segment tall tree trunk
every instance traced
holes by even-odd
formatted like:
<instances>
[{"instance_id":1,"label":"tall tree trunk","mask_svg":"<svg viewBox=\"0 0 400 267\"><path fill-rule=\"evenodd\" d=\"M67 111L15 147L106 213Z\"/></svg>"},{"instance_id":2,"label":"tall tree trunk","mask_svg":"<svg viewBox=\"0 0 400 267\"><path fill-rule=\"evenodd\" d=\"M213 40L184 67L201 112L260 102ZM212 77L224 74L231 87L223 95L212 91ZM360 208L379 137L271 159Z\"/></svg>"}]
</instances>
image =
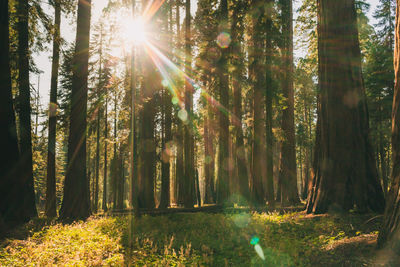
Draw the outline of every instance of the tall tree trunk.
<instances>
[{"instance_id":1,"label":"tall tree trunk","mask_svg":"<svg viewBox=\"0 0 400 267\"><path fill-rule=\"evenodd\" d=\"M192 208L194 205L194 189L195 185L194 181L195 177L194 164L194 151L193 122L191 121L193 117L192 115L193 111L193 87L189 80L185 78L185 109L187 116L187 121L185 121L184 136L184 176L183 183L184 181L183 191L184 189L183 203L185 208ZM190 10L191 2L190 0L186 0L185 5L185 51L186 71L188 74L191 70L191 19Z\"/></svg>"},{"instance_id":2,"label":"tall tree trunk","mask_svg":"<svg viewBox=\"0 0 400 267\"><path fill-rule=\"evenodd\" d=\"M229 111L229 87L229 80L227 64L228 62L228 44L224 44L222 39L220 44L221 56L217 64L217 69L219 84L219 98L220 104L218 116L219 116L219 132L218 169L217 192L217 204L222 205L227 205L229 200L230 193L229 192L229 169L230 165L229 154ZM221 0L220 7L220 13L221 17L220 24L220 30L222 35L228 31L228 7L227 0Z\"/></svg>"},{"instance_id":3,"label":"tall tree trunk","mask_svg":"<svg viewBox=\"0 0 400 267\"><path fill-rule=\"evenodd\" d=\"M9 61L9 22L8 1L2 1L0 5L0 96L0 146L2 149L2 153L0 153L0 219L10 225L28 221L30 218L29 214L31 209L29 204L25 206L23 201L24 197L25 187L22 176L18 175L19 166L18 165L19 159L18 143L16 127L16 122L13 104L11 82L10 66Z\"/></svg>"},{"instance_id":4,"label":"tall tree trunk","mask_svg":"<svg viewBox=\"0 0 400 267\"><path fill-rule=\"evenodd\" d=\"M243 18L239 13L244 12L242 3L237 3L232 16L231 33L232 38L231 49L232 55L236 55L231 59L231 63L234 67L234 70L232 74L233 104L233 108L234 120L233 118L235 142L233 146L233 150L235 165L234 175L237 177L236 182L242 199L238 201L243 204L242 200L250 201L249 180L246 164L247 166L245 151L242 124L242 89L244 78L244 68L243 63L244 57L241 44L242 41L243 29L238 27L243 22Z\"/></svg>"},{"instance_id":5,"label":"tall tree trunk","mask_svg":"<svg viewBox=\"0 0 400 267\"><path fill-rule=\"evenodd\" d=\"M294 113L294 99L293 76L293 15L292 0L281 0L282 17L283 21L282 30L283 45L282 49L283 63L283 75L284 75L282 87L283 96L286 100L285 102L286 106L282 113L282 120L281 125L283 133L283 140L281 143L280 170L279 178L282 186L281 190L282 198L280 202L294 204L299 202L299 199L297 187L297 170L296 163L295 140Z\"/></svg>"},{"instance_id":6,"label":"tall tree trunk","mask_svg":"<svg viewBox=\"0 0 400 267\"><path fill-rule=\"evenodd\" d=\"M368 117L365 93L361 72L361 61L355 5L354 0L340 0L336 1L318 0L318 50L320 98L320 107L318 111L317 134L315 153L313 188L309 195L307 206L307 213L324 213L330 210L342 210L346 211L355 208L362 212L370 210L377 212L383 211L385 203L381 186L379 182L372 148L369 139Z\"/></svg>"},{"instance_id":7,"label":"tall tree trunk","mask_svg":"<svg viewBox=\"0 0 400 267\"><path fill-rule=\"evenodd\" d=\"M263 113L263 81L264 79L263 74L260 70L262 67L262 53L263 49L262 28L262 17L263 12L255 12L262 8L263 1L259 0L252 0L252 9L253 9L251 22L252 26L251 46L249 54L250 60L250 77L253 89L253 135L252 174L252 205L257 206L263 206L265 203L264 199L263 178L263 173L262 169L265 165L262 161L262 153L263 125L262 121Z\"/></svg>"},{"instance_id":8,"label":"tall tree trunk","mask_svg":"<svg viewBox=\"0 0 400 267\"><path fill-rule=\"evenodd\" d=\"M75 51L72 83L71 102L70 125L68 143L68 168L67 166L64 188L64 195L62 205L60 211L60 219L80 219L87 218L90 214L90 209L88 193L86 183L86 132L87 92L88 69L89 47L90 22L91 6L91 0L79 0L78 4L77 21L77 30Z\"/></svg>"},{"instance_id":9,"label":"tall tree trunk","mask_svg":"<svg viewBox=\"0 0 400 267\"><path fill-rule=\"evenodd\" d=\"M107 186L107 156L108 148L107 150L108 139L107 141L108 135L108 121L107 123L108 117L108 97L107 92L106 90L105 101L105 113L104 124L105 122L104 131L104 163L103 182L103 193L102 208L105 213L107 210L107 193L108 195Z\"/></svg>"},{"instance_id":10,"label":"tall tree trunk","mask_svg":"<svg viewBox=\"0 0 400 267\"><path fill-rule=\"evenodd\" d=\"M33 179L32 154L31 117L30 91L29 74L29 48L28 44L29 40L28 26L29 8L28 0L20 0L17 5L18 22L17 26L18 32L18 68L19 72L18 76L19 92L19 110L20 156L21 165L20 166L22 183L24 186L23 200L21 200L26 208L24 210L27 218L37 216L35 201L34 183Z\"/></svg>"},{"instance_id":11,"label":"tall tree trunk","mask_svg":"<svg viewBox=\"0 0 400 267\"><path fill-rule=\"evenodd\" d=\"M161 196L159 208L167 208L170 204L170 158L171 152L172 128L172 103L171 94L167 88L164 88L162 97L163 115L164 134L162 138L162 173ZM173 32L172 25L172 0L168 4L168 15L166 21L169 39L168 42L169 53L170 51L172 54L172 36Z\"/></svg>"},{"instance_id":12,"label":"tall tree trunk","mask_svg":"<svg viewBox=\"0 0 400 267\"><path fill-rule=\"evenodd\" d=\"M59 64L60 42L61 7L59 0L54 0L55 16L55 20L54 25L55 27L53 35L53 52L52 63L51 84L50 93L49 116L48 150L47 165L46 199L45 208L45 213L47 217L57 217L56 204L56 160L55 156L56 152L56 140L57 106L57 94L58 74Z\"/></svg>"},{"instance_id":13,"label":"tall tree trunk","mask_svg":"<svg viewBox=\"0 0 400 267\"><path fill-rule=\"evenodd\" d=\"M393 166L391 179L392 179L390 190L388 194L385 211L383 225L378 237L378 247L382 247L385 246L398 253L398 246L400 238L399 235L399 228L400 224L399 217L400 189L400 1L397 0L396 18L395 39L394 64L395 76L394 96L392 114L392 152Z\"/></svg>"},{"instance_id":14,"label":"tall tree trunk","mask_svg":"<svg viewBox=\"0 0 400 267\"><path fill-rule=\"evenodd\" d=\"M95 168L95 184L94 197L93 210L96 214L98 209L99 187L99 183L100 163L100 119L101 115L100 114L100 110L99 105L97 109L97 117L96 136L96 149ZM98 106L101 101L98 99Z\"/></svg>"},{"instance_id":15,"label":"tall tree trunk","mask_svg":"<svg viewBox=\"0 0 400 267\"><path fill-rule=\"evenodd\" d=\"M272 19L273 5L273 1L269 0L266 5L265 13L266 33L265 49L266 57L265 63L266 73L266 90L265 94L266 96L265 100L266 114L266 175L267 187L266 198L270 206L274 208L275 202L274 193L273 170L273 143L272 120L272 101L274 93L272 74L273 44L272 45L273 33L273 23Z\"/></svg>"}]
</instances>

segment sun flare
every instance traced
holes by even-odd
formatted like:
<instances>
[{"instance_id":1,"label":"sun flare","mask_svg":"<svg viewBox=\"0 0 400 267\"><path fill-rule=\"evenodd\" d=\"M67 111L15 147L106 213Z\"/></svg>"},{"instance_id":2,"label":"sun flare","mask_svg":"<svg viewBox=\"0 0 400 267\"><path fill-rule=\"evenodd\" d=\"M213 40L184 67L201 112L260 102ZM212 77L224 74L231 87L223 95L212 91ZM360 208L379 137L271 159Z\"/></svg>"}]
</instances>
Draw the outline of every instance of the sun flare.
<instances>
[{"instance_id":1,"label":"sun flare","mask_svg":"<svg viewBox=\"0 0 400 267\"><path fill-rule=\"evenodd\" d=\"M140 18L129 19L125 19L122 23L121 36L128 44L133 45L138 45L143 43L147 41L147 35L145 22L143 18L139 17Z\"/></svg>"}]
</instances>

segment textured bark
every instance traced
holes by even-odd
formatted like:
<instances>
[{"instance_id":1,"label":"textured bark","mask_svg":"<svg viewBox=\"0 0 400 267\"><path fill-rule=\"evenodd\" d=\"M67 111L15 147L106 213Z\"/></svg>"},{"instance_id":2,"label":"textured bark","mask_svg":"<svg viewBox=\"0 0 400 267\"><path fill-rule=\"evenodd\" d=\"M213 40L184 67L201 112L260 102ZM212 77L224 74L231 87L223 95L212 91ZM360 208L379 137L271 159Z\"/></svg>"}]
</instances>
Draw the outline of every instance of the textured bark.
<instances>
[{"instance_id":1,"label":"textured bark","mask_svg":"<svg viewBox=\"0 0 400 267\"><path fill-rule=\"evenodd\" d=\"M162 174L161 195L159 208L166 208L170 206L170 157L171 151L172 129L172 103L171 94L168 89L164 89L162 102L163 108L163 125L162 148ZM172 53L172 46L173 42L172 38L173 34L172 19L172 3L168 3L168 14L167 18L165 22L167 26L168 30L169 41L168 47L170 52Z\"/></svg>"},{"instance_id":2,"label":"textured bark","mask_svg":"<svg viewBox=\"0 0 400 267\"><path fill-rule=\"evenodd\" d=\"M236 177L236 183L238 188L238 192L245 201L250 201L249 178L247 168L247 164L245 152L242 124L242 117L243 113L242 108L242 89L244 78L244 67L243 63L244 57L242 50L241 41L242 43L243 28L238 28L243 22L244 17L240 15L243 10L242 5L238 3L232 15L231 34L232 38L231 47L232 58L230 63L235 67L232 76L233 104L233 110L234 118L232 119L234 127L234 135L235 141L233 144L233 152L235 164L234 169L234 174Z\"/></svg>"},{"instance_id":3,"label":"textured bark","mask_svg":"<svg viewBox=\"0 0 400 267\"><path fill-rule=\"evenodd\" d=\"M361 62L355 6L354 1L342 0L338 1L318 0L318 29L320 105L318 109L317 133L315 150L313 187L309 195L307 206L307 213L322 213L340 210L347 211L355 208L361 212L371 210L377 212L383 211L384 203L383 192L378 179L375 161L369 138L368 116L365 95L365 91L361 74Z\"/></svg>"},{"instance_id":4,"label":"textured bark","mask_svg":"<svg viewBox=\"0 0 400 267\"><path fill-rule=\"evenodd\" d=\"M274 93L274 90L272 78L272 68L273 46L272 42L273 26L272 15L273 1L269 0L265 6L266 7L265 11L266 35L265 47L266 59L265 63L266 73L266 90L265 94L266 96L265 100L266 116L266 179L267 183L266 187L267 189L266 196L269 206L273 207L275 204L274 192L273 171L273 143L272 120L272 101Z\"/></svg>"},{"instance_id":5,"label":"textured bark","mask_svg":"<svg viewBox=\"0 0 400 267\"><path fill-rule=\"evenodd\" d=\"M392 148L393 166L391 179L392 179L391 187L389 191L387 199L383 225L378 237L378 247L386 246L395 251L398 255L399 251L400 234L399 230L400 222L399 210L400 204L400 1L397 0L396 18L395 39L394 64L395 78L394 96L392 114Z\"/></svg>"},{"instance_id":6,"label":"textured bark","mask_svg":"<svg viewBox=\"0 0 400 267\"><path fill-rule=\"evenodd\" d=\"M19 96L19 117L20 165L20 173L22 181L21 181L24 186L24 192L21 200L24 204L25 208L26 218L30 217L37 216L35 201L34 183L33 179L32 154L31 120L30 88L29 77L29 60L30 54L28 45L29 41L28 27L29 7L28 0L18 1L17 8L18 21L17 25L18 33L18 74Z\"/></svg>"},{"instance_id":7,"label":"textured bark","mask_svg":"<svg viewBox=\"0 0 400 267\"><path fill-rule=\"evenodd\" d=\"M227 205L230 197L229 174L230 163L229 152L229 113L227 112L229 109L229 81L228 70L227 68L229 52L227 47L220 47L221 55L217 63L217 69L219 84L219 100L220 104L218 116L219 118L219 131L218 168L217 191L217 196L216 203L220 205ZM220 17L221 15L220 28L220 32L226 32L228 27L228 7L227 0L221 0L220 9Z\"/></svg>"},{"instance_id":8,"label":"textured bark","mask_svg":"<svg viewBox=\"0 0 400 267\"><path fill-rule=\"evenodd\" d=\"M185 208L193 208L195 198L194 197L195 184L194 181L195 177L194 162L194 139L192 127L193 127L193 123L191 120L193 112L193 87L189 80L185 78L185 108L187 115L187 121L185 122L184 135L184 168L183 191L184 189L183 203ZM185 51L186 71L188 74L191 70L191 19L190 10L191 2L190 0L186 0L185 5Z\"/></svg>"},{"instance_id":9,"label":"textured bark","mask_svg":"<svg viewBox=\"0 0 400 267\"><path fill-rule=\"evenodd\" d=\"M251 48L249 53L250 61L250 77L253 90L253 129L252 172L252 188L251 193L252 205L257 206L264 206L265 204L264 198L263 177L263 167L266 164L262 161L263 139L263 124L262 120L263 116L263 81L264 79L263 74L260 70L262 67L262 53L263 49L262 26L262 12L255 12L261 8L262 9L262 5L263 1L259 0L252 0L252 7L253 10L251 19L252 23Z\"/></svg>"},{"instance_id":10,"label":"textured bark","mask_svg":"<svg viewBox=\"0 0 400 267\"><path fill-rule=\"evenodd\" d=\"M295 141L294 112L293 64L293 15L292 0L280 0L283 22L282 35L283 43L282 50L283 70L282 92L283 96L286 100L285 102L286 106L282 113L282 117L281 126L283 134L283 140L281 143L280 170L279 178L281 185L281 202L286 203L295 204L299 202L299 199L297 187L297 169L296 164Z\"/></svg>"},{"instance_id":11,"label":"textured bark","mask_svg":"<svg viewBox=\"0 0 400 267\"><path fill-rule=\"evenodd\" d=\"M214 145L213 138L214 134L213 129L214 128L212 124L213 118L212 105L210 102L206 102L207 114L204 118L204 137L205 165L204 169L205 177L204 185L205 189L204 196L204 201L203 199L204 204L210 204L215 203L214 181L214 177L215 169L214 170L215 162Z\"/></svg>"},{"instance_id":12,"label":"textured bark","mask_svg":"<svg viewBox=\"0 0 400 267\"><path fill-rule=\"evenodd\" d=\"M72 84L71 102L70 125L68 143L68 168L67 166L64 188L64 195L62 205L60 211L60 219L85 219L90 215L89 194L87 189L86 164L86 136L87 90L88 69L89 47L90 19L91 9L91 0L79 0L78 4L76 44L75 49Z\"/></svg>"},{"instance_id":13,"label":"textured bark","mask_svg":"<svg viewBox=\"0 0 400 267\"><path fill-rule=\"evenodd\" d=\"M24 199L25 186L22 177L18 175L19 166L18 168L19 157L18 144L16 128L16 123L13 104L11 82L11 78L9 60L9 24L8 1L2 1L0 4L0 146L2 149L2 153L0 153L0 217L4 223L12 225L25 222L30 219L29 210L30 204L28 207L28 213L25 212ZM2 229L1 232L6 229Z\"/></svg>"},{"instance_id":14,"label":"textured bark","mask_svg":"<svg viewBox=\"0 0 400 267\"><path fill-rule=\"evenodd\" d=\"M171 95L166 89L163 94L164 118L164 135L162 139L162 145L163 149L162 154L162 165L161 169L162 173L161 196L159 208L166 208L170 206L170 155L171 151L170 142L172 138L172 130L171 132L172 120L171 116L172 112L172 108Z\"/></svg>"},{"instance_id":15,"label":"textured bark","mask_svg":"<svg viewBox=\"0 0 400 267\"><path fill-rule=\"evenodd\" d=\"M47 217L57 217L56 204L56 157L55 159L56 151L56 141L57 105L57 92L58 76L59 64L60 42L61 7L59 0L54 1L55 17L54 25L55 27L53 35L53 46L52 67L50 91L49 118L48 145L47 170L46 193L45 213Z\"/></svg>"}]
</instances>

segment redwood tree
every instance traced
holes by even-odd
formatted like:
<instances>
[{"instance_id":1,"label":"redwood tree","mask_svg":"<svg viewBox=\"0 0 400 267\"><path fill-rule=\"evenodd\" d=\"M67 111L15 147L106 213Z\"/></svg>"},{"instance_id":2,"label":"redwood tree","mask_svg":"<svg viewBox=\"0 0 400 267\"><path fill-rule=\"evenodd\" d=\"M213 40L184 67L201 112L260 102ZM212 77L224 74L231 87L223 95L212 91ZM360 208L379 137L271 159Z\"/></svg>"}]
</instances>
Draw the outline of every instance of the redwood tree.
<instances>
[{"instance_id":1,"label":"redwood tree","mask_svg":"<svg viewBox=\"0 0 400 267\"><path fill-rule=\"evenodd\" d=\"M91 0L79 0L78 4L76 44L75 48L73 72L71 98L71 106L68 145L66 177L65 177L63 202L60 211L60 219L82 219L86 218L90 215L89 194L87 185L86 166L86 134L87 92L88 70L89 46L90 21L91 7Z\"/></svg>"},{"instance_id":2,"label":"redwood tree","mask_svg":"<svg viewBox=\"0 0 400 267\"><path fill-rule=\"evenodd\" d=\"M17 5L18 25L17 23L18 35L18 66L19 106L19 128L20 168L19 166L21 181L24 188L24 192L21 196L22 200L29 209L25 210L27 217L36 216L37 214L35 203L35 199L33 175L31 123L30 83L29 82L29 31L28 27L29 7L28 0L20 0Z\"/></svg>"},{"instance_id":3,"label":"redwood tree","mask_svg":"<svg viewBox=\"0 0 400 267\"><path fill-rule=\"evenodd\" d=\"M49 116L48 150L47 165L46 197L45 210L46 217L57 217L56 206L56 169L55 165L56 143L57 101L57 94L58 74L59 64L60 42L61 9L60 0L55 0L54 3L55 15L53 39L53 50L52 65L51 78L50 93Z\"/></svg>"},{"instance_id":4,"label":"redwood tree","mask_svg":"<svg viewBox=\"0 0 400 267\"><path fill-rule=\"evenodd\" d=\"M361 74L361 62L356 13L354 0L340 0L336 1L324 0L318 0L318 44L320 105L318 111L318 116L316 140L313 185L308 199L307 208L307 213L324 213L330 210L338 210L347 211L355 208L361 212L371 210L377 212L382 212L385 204L382 190L378 178L375 161L368 134L369 134L368 117L364 86Z\"/></svg>"},{"instance_id":5,"label":"redwood tree","mask_svg":"<svg viewBox=\"0 0 400 267\"><path fill-rule=\"evenodd\" d=\"M383 247L386 243L390 248L398 250L398 243L400 239L400 219L399 221L400 216L398 208L400 204L400 64L400 7L400 1L397 0L396 22L395 35L395 48L394 57L395 79L395 86L392 115L392 160L393 158L392 183L387 199L383 226L379 234L378 241L378 246Z\"/></svg>"},{"instance_id":6,"label":"redwood tree","mask_svg":"<svg viewBox=\"0 0 400 267\"><path fill-rule=\"evenodd\" d=\"M283 139L281 142L280 169L279 176L279 181L281 185L281 199L282 203L289 203L293 204L299 202L299 198L297 188L297 169L296 164L295 141L294 112L294 98L293 75L293 13L292 0L280 0L282 15L282 68L283 72L282 89L282 93L285 100L285 107L282 113L281 125L283 134Z\"/></svg>"},{"instance_id":7,"label":"redwood tree","mask_svg":"<svg viewBox=\"0 0 400 267\"><path fill-rule=\"evenodd\" d=\"M18 168L19 156L17 134L11 87L11 80L9 59L9 22L8 1L2 1L0 4L0 146L2 149L2 153L0 153L0 220L4 221L8 224L22 223L29 220L33 214L32 203L34 208L34 202L30 203L25 201L24 197L26 185L22 176L18 174L19 166ZM0 233L5 229L0 229ZM33 192L33 183L31 189Z\"/></svg>"}]
</instances>

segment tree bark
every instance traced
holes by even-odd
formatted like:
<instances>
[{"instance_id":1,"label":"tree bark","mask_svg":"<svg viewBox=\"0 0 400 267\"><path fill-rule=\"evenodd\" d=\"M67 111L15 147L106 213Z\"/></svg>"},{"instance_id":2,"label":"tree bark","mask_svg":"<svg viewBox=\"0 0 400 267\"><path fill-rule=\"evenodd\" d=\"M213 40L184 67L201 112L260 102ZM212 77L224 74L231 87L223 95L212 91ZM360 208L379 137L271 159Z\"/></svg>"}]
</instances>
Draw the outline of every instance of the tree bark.
<instances>
[{"instance_id":1,"label":"tree bark","mask_svg":"<svg viewBox=\"0 0 400 267\"><path fill-rule=\"evenodd\" d=\"M104 120L105 124L104 129L104 163L103 182L103 193L102 208L104 212L106 212L108 207L106 206L108 205L107 200L107 193L108 195L107 186L107 152L108 152L107 148L108 140L107 141L108 135L108 121L107 123L108 117L108 94L106 90L105 95L105 116Z\"/></svg>"},{"instance_id":2,"label":"tree bark","mask_svg":"<svg viewBox=\"0 0 400 267\"><path fill-rule=\"evenodd\" d=\"M263 12L257 12L260 8L263 10L262 4L264 2L260 0L252 0L252 19L251 17L252 28L251 45L249 54L250 60L250 64L249 68L250 78L253 89L253 131L252 170L252 188L251 192L252 206L261 207L265 205L264 197L263 178L263 166L265 166L264 162L262 162L263 138L263 124L262 120L263 114L263 81L264 79L263 74L260 70L262 67L263 41L262 34L262 26Z\"/></svg>"},{"instance_id":3,"label":"tree bark","mask_svg":"<svg viewBox=\"0 0 400 267\"><path fill-rule=\"evenodd\" d=\"M28 0L18 1L17 8L18 21L17 25L18 33L18 74L19 96L19 130L20 167L21 182L24 186L24 192L21 200L24 204L25 208L24 210L26 218L37 216L35 201L34 183L33 179L32 154L31 117L30 89L29 76L29 38L28 27L29 7Z\"/></svg>"},{"instance_id":4,"label":"tree bark","mask_svg":"<svg viewBox=\"0 0 400 267\"><path fill-rule=\"evenodd\" d=\"M195 199L194 196L195 188L194 155L194 140L192 126L193 128L193 123L191 120L193 117L193 87L189 80L185 78L185 109L187 116L187 120L183 122L185 123L184 132L184 176L183 183L184 181L183 190L184 190L183 203L185 208L193 208ZM190 10L191 2L190 0L186 0L185 5L185 51L186 71L188 74L191 70L191 19Z\"/></svg>"},{"instance_id":5,"label":"tree bark","mask_svg":"<svg viewBox=\"0 0 400 267\"><path fill-rule=\"evenodd\" d=\"M282 33L283 44L282 48L283 66L283 75L282 92L283 96L286 100L285 102L286 106L283 111L281 125L283 133L283 141L281 141L280 172L279 177L281 184L281 202L284 203L295 204L300 202L297 187L297 169L296 164L295 141L294 112L294 99L293 76L293 15L292 0L281 0L282 18L283 18Z\"/></svg>"},{"instance_id":6,"label":"tree bark","mask_svg":"<svg viewBox=\"0 0 400 267\"><path fill-rule=\"evenodd\" d=\"M272 101L274 93L273 81L272 77L273 43L272 44L273 36L273 23L272 19L273 5L273 1L269 0L266 5L265 13L266 33L265 47L266 59L265 63L266 73L266 90L265 94L266 96L265 100L266 114L266 175L267 187L266 198L268 202L269 206L274 207L275 203L274 191L273 172L273 143L272 120Z\"/></svg>"},{"instance_id":7,"label":"tree bark","mask_svg":"<svg viewBox=\"0 0 400 267\"><path fill-rule=\"evenodd\" d=\"M307 206L307 213L324 213L330 211L347 211L355 208L361 212L371 210L375 212L382 212L385 204L382 189L379 182L373 153L369 138L368 116L363 82L361 72L361 58L359 44L355 5L354 1L342 0L335 1L323 0L318 0L318 39L319 85L320 89L316 141L314 156L314 167L313 187L309 195Z\"/></svg>"},{"instance_id":8,"label":"tree bark","mask_svg":"<svg viewBox=\"0 0 400 267\"><path fill-rule=\"evenodd\" d=\"M64 188L64 195L62 205L60 211L60 219L86 219L90 214L90 209L86 178L86 132L87 92L88 69L89 47L90 22L91 6L91 0L79 0L78 4L76 44L75 49L72 84L71 102L70 125L68 143L68 168L67 166Z\"/></svg>"},{"instance_id":9,"label":"tree bark","mask_svg":"<svg viewBox=\"0 0 400 267\"><path fill-rule=\"evenodd\" d=\"M56 151L56 134L57 112L58 105L57 104L57 94L58 76L59 64L60 42L61 7L59 0L55 0L54 3L55 15L53 39L53 48L52 67L50 91L49 118L48 143L47 171L46 194L45 213L47 217L57 217L56 204L56 157L55 159Z\"/></svg>"},{"instance_id":10,"label":"tree bark","mask_svg":"<svg viewBox=\"0 0 400 267\"><path fill-rule=\"evenodd\" d=\"M397 0L395 38L394 64L395 76L394 96L392 114L392 152L393 166L391 179L392 181L388 195L386 205L383 225L378 237L378 247L382 248L385 246L393 250L398 254L400 250L398 246L400 238L399 225L400 227L399 215L400 193L400 1Z\"/></svg>"},{"instance_id":11,"label":"tree bark","mask_svg":"<svg viewBox=\"0 0 400 267\"><path fill-rule=\"evenodd\" d=\"M19 160L18 141L16 127L16 122L13 104L11 82L9 48L9 20L8 1L1 1L0 6L0 97L0 146L2 149L2 153L0 153L0 218L8 225L23 223L30 219L30 205L24 206L24 198L25 186L22 177L18 175L19 165ZM28 212L24 211L28 207Z\"/></svg>"},{"instance_id":12,"label":"tree bark","mask_svg":"<svg viewBox=\"0 0 400 267\"><path fill-rule=\"evenodd\" d=\"M229 200L230 195L229 176L230 161L229 154L229 81L228 70L227 66L229 53L228 48L223 45L225 44L220 44L221 56L217 63L217 71L219 83L219 102L220 102L218 115L219 119L219 130L218 169L217 192L217 196L216 203L222 205L230 205ZM225 34L228 30L228 5L227 0L221 0L220 7L220 14L221 18L220 23L220 34Z\"/></svg>"}]
</instances>

